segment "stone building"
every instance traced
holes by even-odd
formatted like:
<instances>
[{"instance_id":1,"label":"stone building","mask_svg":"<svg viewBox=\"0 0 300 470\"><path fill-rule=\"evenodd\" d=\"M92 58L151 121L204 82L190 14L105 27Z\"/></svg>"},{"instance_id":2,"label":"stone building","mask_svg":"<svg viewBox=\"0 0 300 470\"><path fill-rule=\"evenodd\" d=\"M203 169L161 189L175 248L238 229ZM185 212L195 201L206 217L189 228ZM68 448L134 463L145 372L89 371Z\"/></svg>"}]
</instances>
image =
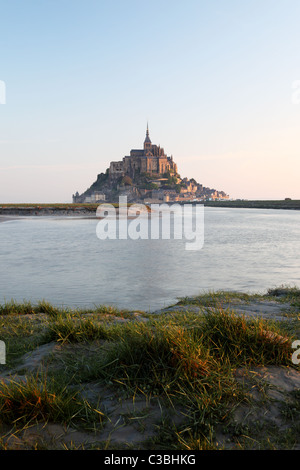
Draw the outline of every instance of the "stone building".
<instances>
[{"instance_id":1,"label":"stone building","mask_svg":"<svg viewBox=\"0 0 300 470\"><path fill-rule=\"evenodd\" d=\"M210 199L224 199L230 197L223 192L220 192L213 189L207 188L197 182L194 178L190 179L186 178L181 179L177 172L177 166L174 162L172 156L167 156L163 148L158 145L152 144L149 134L149 129L147 124L146 135L142 149L132 149L129 155L118 161L111 162L105 173L101 173L97 175L97 180L82 194L77 193L73 195L73 203L93 203L102 201L117 202L120 195L127 195L128 202L141 201L139 200L171 202L188 200L193 201L197 198L201 200Z\"/></svg>"},{"instance_id":2,"label":"stone building","mask_svg":"<svg viewBox=\"0 0 300 470\"><path fill-rule=\"evenodd\" d=\"M132 149L129 156L125 156L122 161L114 162L110 162L109 174L111 179L115 179L127 175L133 178L140 173L145 173L161 175L167 172L177 174L177 165L174 163L173 158L166 155L163 148L152 143L149 136L149 130L147 124L146 136L143 149Z\"/></svg>"},{"instance_id":3,"label":"stone building","mask_svg":"<svg viewBox=\"0 0 300 470\"><path fill-rule=\"evenodd\" d=\"M86 196L84 200L85 203L96 203L100 202L105 201L106 198L105 194L102 193L98 191L94 191L90 196Z\"/></svg>"}]
</instances>

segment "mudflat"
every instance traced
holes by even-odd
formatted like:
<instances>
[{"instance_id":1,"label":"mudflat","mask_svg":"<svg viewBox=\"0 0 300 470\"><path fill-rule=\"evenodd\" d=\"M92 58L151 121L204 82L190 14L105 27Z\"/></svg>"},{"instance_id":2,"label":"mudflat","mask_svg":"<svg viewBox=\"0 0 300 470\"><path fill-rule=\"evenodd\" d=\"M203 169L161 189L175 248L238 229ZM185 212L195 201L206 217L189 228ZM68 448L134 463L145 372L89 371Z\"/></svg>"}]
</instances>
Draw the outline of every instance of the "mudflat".
<instances>
[{"instance_id":1,"label":"mudflat","mask_svg":"<svg viewBox=\"0 0 300 470\"><path fill-rule=\"evenodd\" d=\"M15 217L1 216L0 214L0 223L3 222L12 221L10 220L15 220Z\"/></svg>"}]
</instances>

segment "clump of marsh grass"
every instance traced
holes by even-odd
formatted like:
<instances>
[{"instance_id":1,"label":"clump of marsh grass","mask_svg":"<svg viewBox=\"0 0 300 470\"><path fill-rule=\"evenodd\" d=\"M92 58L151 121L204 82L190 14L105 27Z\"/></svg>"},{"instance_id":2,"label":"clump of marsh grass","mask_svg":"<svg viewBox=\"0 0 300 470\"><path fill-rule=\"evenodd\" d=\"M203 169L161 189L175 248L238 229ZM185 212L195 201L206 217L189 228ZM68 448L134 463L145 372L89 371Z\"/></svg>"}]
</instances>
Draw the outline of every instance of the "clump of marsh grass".
<instances>
[{"instance_id":1,"label":"clump of marsh grass","mask_svg":"<svg viewBox=\"0 0 300 470\"><path fill-rule=\"evenodd\" d=\"M146 324L134 324L127 327L117 341L112 344L105 356L100 374L110 381L153 394L161 394L179 398L192 408L197 410L218 407L217 403L223 402L239 394L232 381L232 371L242 365L290 364L291 356L291 341L274 328L269 328L264 321L250 321L229 312L221 310L204 316L198 325L192 324L187 327L173 323L154 322Z\"/></svg>"},{"instance_id":2,"label":"clump of marsh grass","mask_svg":"<svg viewBox=\"0 0 300 470\"><path fill-rule=\"evenodd\" d=\"M96 322L90 319L83 319L69 315L57 317L54 321L48 324L48 330L46 334L49 341L57 341L63 343L75 343L99 340L100 339L109 339L109 328L104 324Z\"/></svg>"},{"instance_id":3,"label":"clump of marsh grass","mask_svg":"<svg viewBox=\"0 0 300 470\"><path fill-rule=\"evenodd\" d=\"M249 364L263 365L272 364L289 365L291 358L291 341L278 328L272 327L262 320L250 320L243 316L239 316L231 312L220 309L204 316L204 322L200 329L200 335L202 340L210 349L212 354L221 360L225 357L229 359L232 364L244 365ZM199 334L199 329L195 328L194 332Z\"/></svg>"},{"instance_id":4,"label":"clump of marsh grass","mask_svg":"<svg viewBox=\"0 0 300 470\"><path fill-rule=\"evenodd\" d=\"M0 315L13 315L17 314L19 315L32 314L36 313L35 309L31 302L30 301L18 302L14 300L10 300L12 301L7 301L3 304L0 304Z\"/></svg>"},{"instance_id":5,"label":"clump of marsh grass","mask_svg":"<svg viewBox=\"0 0 300 470\"><path fill-rule=\"evenodd\" d=\"M282 286L271 289L268 290L268 296L275 297L277 301L278 300L284 302L289 302L291 306L295 308L297 313L298 311L299 313L300 305L300 290L298 287L294 286L294 287L282 285Z\"/></svg>"},{"instance_id":6,"label":"clump of marsh grass","mask_svg":"<svg viewBox=\"0 0 300 470\"><path fill-rule=\"evenodd\" d=\"M102 373L104 377L111 381L117 382L126 386L155 394L175 394L179 396L184 394L184 389L203 390L213 390L216 376L223 375L220 366L201 343L196 342L189 331L180 326L172 325L165 325L153 322L153 324L134 324L126 327L118 341L114 342L107 351L102 367ZM224 378L224 391L226 388L226 382Z\"/></svg>"},{"instance_id":7,"label":"clump of marsh grass","mask_svg":"<svg viewBox=\"0 0 300 470\"><path fill-rule=\"evenodd\" d=\"M0 339L4 341L6 345L6 367L11 367L16 366L24 354L47 342L47 338L45 338L45 332L47 329L47 321L42 320L34 316L30 317L27 315L5 315L0 317Z\"/></svg>"},{"instance_id":8,"label":"clump of marsh grass","mask_svg":"<svg viewBox=\"0 0 300 470\"><path fill-rule=\"evenodd\" d=\"M93 408L85 401L79 399L76 393L72 392L65 386L60 383L56 383L53 378L50 379L45 376L37 375L32 375L23 380L9 381L8 383L0 382L0 422L7 424L17 424L15 423L27 424L33 421L53 422L62 423L80 422L82 424L93 423L101 424L104 416L102 412Z\"/></svg>"},{"instance_id":9,"label":"clump of marsh grass","mask_svg":"<svg viewBox=\"0 0 300 470\"><path fill-rule=\"evenodd\" d=\"M53 306L52 304L44 300L40 300L34 307L35 313L39 313L49 315L50 317L54 317L65 314L69 313L70 310L65 308L61 308Z\"/></svg>"},{"instance_id":10,"label":"clump of marsh grass","mask_svg":"<svg viewBox=\"0 0 300 470\"><path fill-rule=\"evenodd\" d=\"M3 304L0 304L0 315L21 315L42 314L46 314L51 316L55 316L61 314L66 313L70 310L67 309L56 307L44 300L41 300L34 304L32 302L28 301L19 302L12 299L12 300L4 302Z\"/></svg>"},{"instance_id":11,"label":"clump of marsh grass","mask_svg":"<svg viewBox=\"0 0 300 470\"><path fill-rule=\"evenodd\" d=\"M178 325L154 322L150 324L136 324L127 326L119 340L111 343L111 347L107 349L97 370L98 378L125 388L129 394L144 393L148 398L157 397L167 405L177 409L182 407L184 411L184 426L180 431L182 436L187 432L195 432L204 437L209 431L214 422L222 420L228 411L224 410L230 402L241 394L237 384L234 379L229 362L219 362L202 343L192 335L192 330ZM174 439L179 439L174 434Z\"/></svg>"},{"instance_id":12,"label":"clump of marsh grass","mask_svg":"<svg viewBox=\"0 0 300 470\"><path fill-rule=\"evenodd\" d=\"M222 306L222 304L231 302L231 303L243 301L244 302L250 302L252 299L257 297L257 295L252 295L245 293L234 292L228 291L223 291L209 291L202 294L191 297L184 297L179 299L177 305L196 305L204 307L218 307Z\"/></svg>"},{"instance_id":13,"label":"clump of marsh grass","mask_svg":"<svg viewBox=\"0 0 300 470\"><path fill-rule=\"evenodd\" d=\"M103 305L96 305L92 311L93 313L100 314L104 314L116 316L125 315L128 313L128 310L121 310L116 307L108 305L109 306Z\"/></svg>"},{"instance_id":14,"label":"clump of marsh grass","mask_svg":"<svg viewBox=\"0 0 300 470\"><path fill-rule=\"evenodd\" d=\"M72 314L77 315L93 314L101 316L125 317L131 318L132 314L129 310L123 309L119 309L116 307L108 305L96 305L92 308L81 308L75 309L54 306L49 302L45 300L41 300L35 303L25 300L21 303L13 299L0 304L0 315L18 315L41 314L45 314L51 317L56 317L62 315Z\"/></svg>"},{"instance_id":15,"label":"clump of marsh grass","mask_svg":"<svg viewBox=\"0 0 300 470\"><path fill-rule=\"evenodd\" d=\"M193 315L186 326L178 319L162 320L139 324L128 325L122 330L122 334L106 351L97 370L98 377L124 387L131 393L143 392L148 396L158 396L174 407L182 406L185 410L185 424L173 436L177 441L176 445L186 449L190 446L204 449L210 447L217 424L224 423L230 416L230 410L234 408L233 404L245 399L244 391L234 379L234 372L239 366L275 364L279 365L290 364L291 356L290 341L281 335L279 330L269 327L263 320L251 321L230 312L221 310L201 316L197 324Z\"/></svg>"},{"instance_id":16,"label":"clump of marsh grass","mask_svg":"<svg viewBox=\"0 0 300 470\"><path fill-rule=\"evenodd\" d=\"M279 297L296 298L294 297L300 298L300 289L295 286L294 287L282 285L282 286L277 287L268 289L267 294L270 296Z\"/></svg>"}]
</instances>

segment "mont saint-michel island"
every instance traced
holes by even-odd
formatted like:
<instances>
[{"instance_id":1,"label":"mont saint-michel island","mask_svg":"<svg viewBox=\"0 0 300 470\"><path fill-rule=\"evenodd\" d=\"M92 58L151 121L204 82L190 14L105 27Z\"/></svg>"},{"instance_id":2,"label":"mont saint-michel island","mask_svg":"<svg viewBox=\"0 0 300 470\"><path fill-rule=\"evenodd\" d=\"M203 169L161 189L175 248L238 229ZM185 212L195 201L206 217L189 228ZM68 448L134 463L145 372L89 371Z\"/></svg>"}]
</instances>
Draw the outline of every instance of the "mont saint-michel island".
<instances>
[{"instance_id":1,"label":"mont saint-michel island","mask_svg":"<svg viewBox=\"0 0 300 470\"><path fill-rule=\"evenodd\" d=\"M143 202L147 203L172 202L195 202L221 200L228 200L229 196L222 190L213 189L206 187L199 183L193 178L189 179L187 177L181 178L172 155L168 156L160 145L153 144L150 138L148 123L147 126L146 135L142 149L132 149L129 156L125 156L121 161L112 161L104 173L98 174L97 179L84 193L80 194L77 192L72 197L74 203L118 202L119 196L126 196L128 202Z\"/></svg>"}]
</instances>

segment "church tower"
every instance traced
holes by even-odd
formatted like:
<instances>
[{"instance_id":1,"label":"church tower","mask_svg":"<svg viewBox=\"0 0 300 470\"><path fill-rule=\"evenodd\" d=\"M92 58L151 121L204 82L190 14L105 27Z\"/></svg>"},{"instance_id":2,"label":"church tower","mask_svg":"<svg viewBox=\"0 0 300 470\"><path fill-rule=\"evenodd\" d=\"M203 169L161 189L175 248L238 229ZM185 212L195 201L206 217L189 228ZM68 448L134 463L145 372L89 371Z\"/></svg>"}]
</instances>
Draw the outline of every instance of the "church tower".
<instances>
[{"instance_id":1,"label":"church tower","mask_svg":"<svg viewBox=\"0 0 300 470\"><path fill-rule=\"evenodd\" d=\"M146 137L144 143L144 150L150 150L152 144L149 136L149 132L148 123L147 124Z\"/></svg>"}]
</instances>

